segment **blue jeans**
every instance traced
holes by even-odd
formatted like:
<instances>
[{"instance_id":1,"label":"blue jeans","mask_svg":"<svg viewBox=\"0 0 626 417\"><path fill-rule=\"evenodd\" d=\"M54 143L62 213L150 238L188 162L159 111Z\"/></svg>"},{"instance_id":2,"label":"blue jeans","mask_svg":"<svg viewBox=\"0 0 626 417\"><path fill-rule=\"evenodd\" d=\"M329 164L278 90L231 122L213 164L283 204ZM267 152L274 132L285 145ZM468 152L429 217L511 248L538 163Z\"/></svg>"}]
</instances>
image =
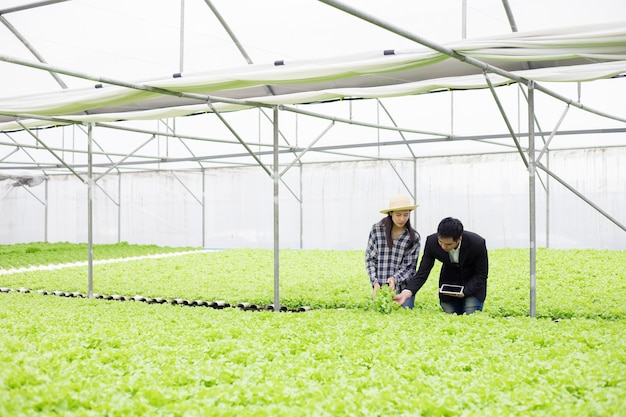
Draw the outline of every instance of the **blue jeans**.
<instances>
[{"instance_id":1,"label":"blue jeans","mask_svg":"<svg viewBox=\"0 0 626 417\"><path fill-rule=\"evenodd\" d=\"M413 309L414 307L415 295L413 295L405 301L402 305L403 308Z\"/></svg>"},{"instance_id":2,"label":"blue jeans","mask_svg":"<svg viewBox=\"0 0 626 417\"><path fill-rule=\"evenodd\" d=\"M464 314L464 313L468 315L473 313L476 311L482 311L484 303L475 297L471 296L469 297L459 298L455 298L449 301L440 301L440 305L444 311L449 314L455 314L460 315Z\"/></svg>"}]
</instances>

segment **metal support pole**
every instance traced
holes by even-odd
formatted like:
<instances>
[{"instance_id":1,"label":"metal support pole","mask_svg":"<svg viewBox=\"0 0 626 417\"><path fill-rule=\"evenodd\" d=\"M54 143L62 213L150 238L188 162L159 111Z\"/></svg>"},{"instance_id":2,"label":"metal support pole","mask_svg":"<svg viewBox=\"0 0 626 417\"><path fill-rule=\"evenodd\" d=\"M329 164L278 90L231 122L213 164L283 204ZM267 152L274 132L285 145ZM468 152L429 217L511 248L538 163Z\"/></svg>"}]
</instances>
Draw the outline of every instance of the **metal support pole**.
<instances>
[{"instance_id":1,"label":"metal support pole","mask_svg":"<svg viewBox=\"0 0 626 417\"><path fill-rule=\"evenodd\" d=\"M528 166L528 162L527 162L522 148L511 124L506 114L504 107L500 101L492 84L486 72L482 73L484 75L495 102L507 127L512 138L525 165ZM532 118L530 122L533 123L534 121L534 114L530 113Z\"/></svg>"},{"instance_id":2,"label":"metal support pole","mask_svg":"<svg viewBox=\"0 0 626 417\"><path fill-rule=\"evenodd\" d=\"M418 178L417 169L417 160L415 157L412 162L413 162L413 199L415 204L419 204L417 185ZM413 228L418 229L417 214L417 210L413 210Z\"/></svg>"},{"instance_id":3,"label":"metal support pole","mask_svg":"<svg viewBox=\"0 0 626 417\"><path fill-rule=\"evenodd\" d=\"M117 213L117 243L121 243L121 238L122 206L122 173L118 171L118 182L117 186L118 190Z\"/></svg>"},{"instance_id":4,"label":"metal support pole","mask_svg":"<svg viewBox=\"0 0 626 417\"><path fill-rule=\"evenodd\" d=\"M185 42L184 38L185 30L185 0L181 0L180 17L180 35L179 42L179 71L182 75L183 72L184 54L184 48Z\"/></svg>"},{"instance_id":5,"label":"metal support pole","mask_svg":"<svg viewBox=\"0 0 626 417\"><path fill-rule=\"evenodd\" d=\"M467 35L467 0L462 0L462 39L466 39Z\"/></svg>"},{"instance_id":6,"label":"metal support pole","mask_svg":"<svg viewBox=\"0 0 626 417\"><path fill-rule=\"evenodd\" d=\"M278 107L273 107L273 142L274 146L273 155L273 175L274 215L274 311L280 311L279 282L279 251L280 247L279 242L279 182L280 178L279 173L279 160L278 143L279 139L278 120Z\"/></svg>"},{"instance_id":7,"label":"metal support pole","mask_svg":"<svg viewBox=\"0 0 626 417\"><path fill-rule=\"evenodd\" d=\"M206 237L206 179L205 170L204 167L201 171L202 179L201 177L202 189L201 217L202 230L201 243L203 248L207 247L206 246L205 235Z\"/></svg>"},{"instance_id":8,"label":"metal support pole","mask_svg":"<svg viewBox=\"0 0 626 417\"><path fill-rule=\"evenodd\" d=\"M550 206L551 200L550 189L550 185L551 179L549 175L546 175L545 185L546 203L546 223L545 227L546 243L546 248L550 248ZM546 153L546 163L549 169L550 163L550 155L549 150Z\"/></svg>"},{"instance_id":9,"label":"metal support pole","mask_svg":"<svg viewBox=\"0 0 626 417\"><path fill-rule=\"evenodd\" d=\"M48 223L49 217L49 180L45 180L45 194L44 215L44 242L48 243L48 237L49 221Z\"/></svg>"},{"instance_id":10,"label":"metal support pole","mask_svg":"<svg viewBox=\"0 0 626 417\"><path fill-rule=\"evenodd\" d=\"M87 180L88 190L88 298L93 298L93 175L92 177L93 172L92 149L93 123L88 123L88 176Z\"/></svg>"},{"instance_id":11,"label":"metal support pole","mask_svg":"<svg viewBox=\"0 0 626 417\"><path fill-rule=\"evenodd\" d=\"M513 13L508 0L502 0L503 5L511 28L512 32L517 32L518 30L516 22L514 17L514 13Z\"/></svg>"},{"instance_id":12,"label":"metal support pole","mask_svg":"<svg viewBox=\"0 0 626 417\"><path fill-rule=\"evenodd\" d=\"M299 166L299 198L298 202L299 208L299 248L303 250L303 234L304 230L303 219L303 167L301 163Z\"/></svg>"},{"instance_id":13,"label":"metal support pole","mask_svg":"<svg viewBox=\"0 0 626 417\"><path fill-rule=\"evenodd\" d=\"M4 24L22 43L37 59L38 61L43 63L47 63L45 59L38 52L32 45L16 28L11 25L9 21L4 18L0 12L0 22ZM64 82L59 76L59 75L53 72L50 72L51 75L60 86L64 89L68 88Z\"/></svg>"},{"instance_id":14,"label":"metal support pole","mask_svg":"<svg viewBox=\"0 0 626 417\"><path fill-rule=\"evenodd\" d=\"M535 161L534 124L534 82L530 81L528 85L528 118L529 144L528 148L529 194L530 240L529 244L530 250L530 317L536 318L536 216L535 183L536 168Z\"/></svg>"}]
</instances>

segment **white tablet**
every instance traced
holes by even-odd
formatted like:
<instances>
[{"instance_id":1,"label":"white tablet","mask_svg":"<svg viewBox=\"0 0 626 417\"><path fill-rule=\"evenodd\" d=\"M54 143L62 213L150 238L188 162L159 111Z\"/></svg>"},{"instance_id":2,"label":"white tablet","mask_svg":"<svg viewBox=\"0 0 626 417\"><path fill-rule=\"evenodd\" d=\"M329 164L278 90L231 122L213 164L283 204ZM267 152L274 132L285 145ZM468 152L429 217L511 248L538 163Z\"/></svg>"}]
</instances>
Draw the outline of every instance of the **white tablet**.
<instances>
[{"instance_id":1,"label":"white tablet","mask_svg":"<svg viewBox=\"0 0 626 417\"><path fill-rule=\"evenodd\" d=\"M459 285L443 284L439 290L440 293L450 295L458 295L462 293L463 293L464 286Z\"/></svg>"}]
</instances>

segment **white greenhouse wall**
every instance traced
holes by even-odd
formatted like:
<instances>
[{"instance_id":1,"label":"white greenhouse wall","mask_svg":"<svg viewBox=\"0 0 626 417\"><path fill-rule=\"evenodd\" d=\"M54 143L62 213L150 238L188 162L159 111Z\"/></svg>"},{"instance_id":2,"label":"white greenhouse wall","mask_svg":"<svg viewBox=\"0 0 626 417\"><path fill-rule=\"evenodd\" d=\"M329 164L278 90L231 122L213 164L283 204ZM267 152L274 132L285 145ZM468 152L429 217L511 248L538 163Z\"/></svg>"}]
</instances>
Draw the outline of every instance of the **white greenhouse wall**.
<instances>
[{"instance_id":1,"label":"white greenhouse wall","mask_svg":"<svg viewBox=\"0 0 626 417\"><path fill-rule=\"evenodd\" d=\"M393 194L415 192L418 205L411 222L423 237L434 232L440 219L446 216L459 217L467 229L485 235L490 248L529 247L529 174L517 153L420 158L415 161L378 161L317 164L291 168L280 185L280 247L314 249L364 249L370 226L383 216L379 213ZM273 248L274 203L272 179L259 167L210 169L198 171L111 174L98 181L94 196L94 243L114 243L120 241L131 243L218 248ZM87 242L87 186L73 175L55 176L35 187L14 187L0 182L0 208L1 244L43 241ZM538 170L536 193L537 242L539 247L570 248L626 249L626 233L556 181L546 181L546 175ZM626 217L626 148L552 151L549 156L549 169L624 225ZM547 236L545 184L549 184L549 243Z\"/></svg>"}]
</instances>

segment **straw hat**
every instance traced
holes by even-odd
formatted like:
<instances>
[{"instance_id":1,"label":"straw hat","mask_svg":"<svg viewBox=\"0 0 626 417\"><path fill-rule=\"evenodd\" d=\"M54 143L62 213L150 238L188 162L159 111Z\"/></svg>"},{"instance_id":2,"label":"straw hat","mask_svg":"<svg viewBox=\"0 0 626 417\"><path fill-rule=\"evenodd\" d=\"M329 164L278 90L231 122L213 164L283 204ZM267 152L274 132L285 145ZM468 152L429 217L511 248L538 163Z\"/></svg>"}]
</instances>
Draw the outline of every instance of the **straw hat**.
<instances>
[{"instance_id":1,"label":"straw hat","mask_svg":"<svg viewBox=\"0 0 626 417\"><path fill-rule=\"evenodd\" d=\"M410 211L415 209L418 205L411 204L409 197L402 195L397 195L399 196L394 196L390 198L388 208L381 210L380 209L380 213L386 214L392 211L403 211L408 210Z\"/></svg>"}]
</instances>

